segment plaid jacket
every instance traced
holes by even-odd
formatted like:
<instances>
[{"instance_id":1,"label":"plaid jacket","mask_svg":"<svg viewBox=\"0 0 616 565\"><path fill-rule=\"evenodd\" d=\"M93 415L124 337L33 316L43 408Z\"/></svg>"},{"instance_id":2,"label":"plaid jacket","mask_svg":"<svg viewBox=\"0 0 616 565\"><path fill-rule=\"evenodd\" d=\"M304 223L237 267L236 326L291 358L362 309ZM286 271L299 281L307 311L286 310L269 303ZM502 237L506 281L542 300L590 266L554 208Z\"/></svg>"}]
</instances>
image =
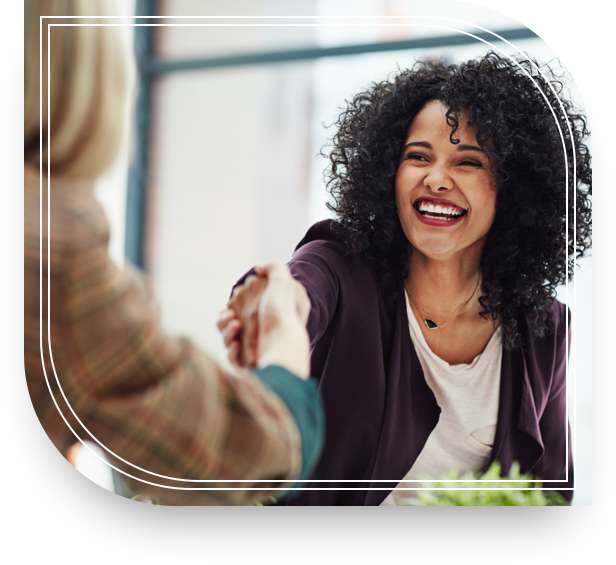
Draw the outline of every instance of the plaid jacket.
<instances>
[{"instance_id":1,"label":"plaid jacket","mask_svg":"<svg viewBox=\"0 0 616 565\"><path fill-rule=\"evenodd\" d=\"M283 482L297 477L302 462L299 429L284 403L251 373L228 374L186 338L169 338L161 329L156 312L136 271L118 269L108 255L109 226L101 208L94 199L92 185L51 179L48 239L47 181L44 177L41 194L38 172L25 167L24 268L25 285L24 324L25 371L31 399L38 418L53 443L64 454L80 438L98 441L107 449L109 461L121 471L128 492L154 495L165 504L240 504L264 498ZM256 488L260 490L193 490L207 488Z\"/></svg>"}]
</instances>

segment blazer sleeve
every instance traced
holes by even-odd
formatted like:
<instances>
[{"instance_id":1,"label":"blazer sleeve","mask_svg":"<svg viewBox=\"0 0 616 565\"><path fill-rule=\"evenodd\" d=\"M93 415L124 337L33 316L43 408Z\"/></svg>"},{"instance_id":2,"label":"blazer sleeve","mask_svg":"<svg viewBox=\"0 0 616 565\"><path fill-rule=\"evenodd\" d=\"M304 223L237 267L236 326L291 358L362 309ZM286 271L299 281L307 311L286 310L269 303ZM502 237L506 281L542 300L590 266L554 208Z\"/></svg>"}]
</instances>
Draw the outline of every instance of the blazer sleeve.
<instances>
[{"instance_id":1,"label":"blazer sleeve","mask_svg":"<svg viewBox=\"0 0 616 565\"><path fill-rule=\"evenodd\" d=\"M318 341L323 335L329 326L339 305L341 271L345 266L336 248L336 244L331 244L320 241L313 241L299 248L294 254L289 264L291 275L304 286L310 299L311 307L307 328L312 345Z\"/></svg>"},{"instance_id":2,"label":"blazer sleeve","mask_svg":"<svg viewBox=\"0 0 616 565\"><path fill-rule=\"evenodd\" d=\"M45 354L44 373L28 364L26 373L35 408L49 436L63 453L79 437L100 443L107 451L108 460L121 472L124 493L154 496L164 504L246 504L277 493L273 489L290 487L302 468L301 438L295 419L281 398L249 371L228 372L189 340L169 337L161 328L156 311L136 270L120 270L107 254L108 227L102 211L93 198L75 195L69 212L53 215L50 273L51 305L50 342ZM305 393L313 398L314 411L318 409L315 392L309 390ZM52 396L42 382L49 377ZM34 278L31 287L39 288ZM62 412L61 420L56 405Z\"/></svg>"},{"instance_id":3,"label":"blazer sleeve","mask_svg":"<svg viewBox=\"0 0 616 565\"><path fill-rule=\"evenodd\" d=\"M566 482L554 482L546 481L542 484L544 488L558 491L569 503L573 497L573 490L561 490L565 488L573 489L573 479L574 475L572 455L570 426L567 420L567 399L566 372L568 353L571 342L571 314L568 308L560 306L555 336L556 344L553 371L550 390L547 399L539 424L544 447L544 454L533 471L535 475L549 479L567 479ZM567 317L568 323L564 324Z\"/></svg>"}]
</instances>

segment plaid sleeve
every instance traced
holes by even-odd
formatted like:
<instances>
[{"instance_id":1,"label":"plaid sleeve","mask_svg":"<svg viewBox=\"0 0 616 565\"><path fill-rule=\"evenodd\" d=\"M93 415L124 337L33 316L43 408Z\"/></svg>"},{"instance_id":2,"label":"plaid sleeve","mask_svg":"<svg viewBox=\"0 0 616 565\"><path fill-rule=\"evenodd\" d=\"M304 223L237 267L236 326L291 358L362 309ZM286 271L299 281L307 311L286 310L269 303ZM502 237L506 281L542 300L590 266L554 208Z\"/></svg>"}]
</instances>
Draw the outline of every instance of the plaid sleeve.
<instances>
[{"instance_id":1,"label":"plaid sleeve","mask_svg":"<svg viewBox=\"0 0 616 565\"><path fill-rule=\"evenodd\" d=\"M52 205L50 246L50 323L49 344L44 343L45 364L35 362L38 328L26 327L26 374L35 409L50 438L63 453L75 439L53 404L54 399L71 427L80 437L102 443L112 464L125 473L122 481L129 492L153 495L166 504L242 504L267 497L275 487L290 486L302 467L301 442L296 422L281 399L249 372L229 374L188 340L168 337L161 329L155 308L148 300L137 273L118 269L107 254L108 228L103 213L89 191L68 199L58 196ZM39 257L26 237L26 295L34 296L35 277ZM35 321L26 303L26 326L33 326ZM44 365L54 398L44 384Z\"/></svg>"}]
</instances>

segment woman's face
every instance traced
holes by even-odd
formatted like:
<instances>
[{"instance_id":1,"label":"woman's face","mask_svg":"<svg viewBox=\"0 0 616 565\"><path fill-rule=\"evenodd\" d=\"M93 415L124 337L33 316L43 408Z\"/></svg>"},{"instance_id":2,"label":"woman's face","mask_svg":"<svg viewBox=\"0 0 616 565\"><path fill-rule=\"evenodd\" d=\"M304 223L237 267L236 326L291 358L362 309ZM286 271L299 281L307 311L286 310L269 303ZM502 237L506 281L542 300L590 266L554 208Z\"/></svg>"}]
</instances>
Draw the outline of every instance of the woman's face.
<instances>
[{"instance_id":1,"label":"woman's face","mask_svg":"<svg viewBox=\"0 0 616 565\"><path fill-rule=\"evenodd\" d=\"M447 259L467 250L480 252L494 219L496 198L495 184L488 155L479 148L473 127L469 125L468 115L463 113L459 117L460 126L453 137L461 141L456 145L450 142L451 127L447 123L445 117L447 109L440 101L431 101L419 112L411 124L396 177L396 202L401 225L413 248L429 257Z\"/></svg>"}]
</instances>

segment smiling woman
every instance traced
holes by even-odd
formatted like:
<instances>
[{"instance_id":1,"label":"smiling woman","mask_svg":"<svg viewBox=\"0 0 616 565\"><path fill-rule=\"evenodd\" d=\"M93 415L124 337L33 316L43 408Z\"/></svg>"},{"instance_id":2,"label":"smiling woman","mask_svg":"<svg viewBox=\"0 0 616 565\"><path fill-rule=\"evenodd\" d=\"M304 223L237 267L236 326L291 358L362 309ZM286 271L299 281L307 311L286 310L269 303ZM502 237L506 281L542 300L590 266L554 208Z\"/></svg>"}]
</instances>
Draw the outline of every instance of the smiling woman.
<instances>
[{"instance_id":1,"label":"smiling woman","mask_svg":"<svg viewBox=\"0 0 616 565\"><path fill-rule=\"evenodd\" d=\"M482 249L494 220L496 203L496 187L489 157L477 144L475 132L467 112L462 115L463 123L452 140L451 129L447 122L447 108L441 101L431 101L419 112L411 124L396 177L396 204L401 225L411 248L410 270L405 285L413 310L426 323L422 330L442 330L437 333L425 332L425 338L432 352L449 364L471 363L476 356L481 354L495 330L495 325L478 315L482 307L477 300L471 303L481 279L479 265ZM430 312L430 319L423 315L423 311Z\"/></svg>"},{"instance_id":2,"label":"smiling woman","mask_svg":"<svg viewBox=\"0 0 616 565\"><path fill-rule=\"evenodd\" d=\"M326 411L327 433L323 457L313 473L310 488L288 504L397 505L423 476L439 476L454 467L461 473L484 470L496 460L506 475L517 460L522 471L543 479L545 489L559 489L569 502L572 497L573 471L566 410L566 360L570 333L567 308L555 299L555 287L572 276L575 260L591 245L591 172L585 119L565 97L561 83L532 60L509 60L491 53L480 59L449 67L438 61L423 62L356 96L341 115L330 158L329 187L338 219L315 224L298 246L289 265L293 276L304 285L312 305L307 327L311 338L311 373L319 378ZM319 485L338 490L318 491Z\"/></svg>"}]
</instances>

